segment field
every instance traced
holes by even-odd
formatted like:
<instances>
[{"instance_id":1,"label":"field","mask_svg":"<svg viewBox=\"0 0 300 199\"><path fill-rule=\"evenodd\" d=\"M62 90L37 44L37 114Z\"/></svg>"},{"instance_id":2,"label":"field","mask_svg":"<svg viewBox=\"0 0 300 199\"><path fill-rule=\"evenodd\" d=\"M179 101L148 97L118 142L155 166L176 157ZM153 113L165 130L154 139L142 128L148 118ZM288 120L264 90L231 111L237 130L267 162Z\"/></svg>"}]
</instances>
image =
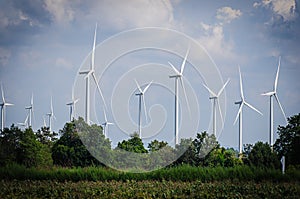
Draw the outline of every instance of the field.
<instances>
[{"instance_id":1,"label":"field","mask_svg":"<svg viewBox=\"0 0 300 199\"><path fill-rule=\"evenodd\" d=\"M220 167L210 168L193 167L186 165L172 168L168 168L146 173L129 173L117 171L111 169L98 167L78 168L66 168L30 169L16 165L11 165L13 166L0 168L0 198L297 198L300 194L300 174L299 170L289 170L286 175L282 175L279 170L268 170L248 167L224 168Z\"/></svg>"}]
</instances>

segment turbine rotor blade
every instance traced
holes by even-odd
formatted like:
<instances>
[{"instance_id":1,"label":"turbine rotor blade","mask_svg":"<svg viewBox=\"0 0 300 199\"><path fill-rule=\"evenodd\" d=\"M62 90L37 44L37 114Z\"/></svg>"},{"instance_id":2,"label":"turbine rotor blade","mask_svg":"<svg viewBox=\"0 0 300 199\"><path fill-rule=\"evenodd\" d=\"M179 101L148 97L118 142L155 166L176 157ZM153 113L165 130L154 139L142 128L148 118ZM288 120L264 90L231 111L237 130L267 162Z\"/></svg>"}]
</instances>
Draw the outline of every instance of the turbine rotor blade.
<instances>
[{"instance_id":1,"label":"turbine rotor blade","mask_svg":"<svg viewBox=\"0 0 300 199\"><path fill-rule=\"evenodd\" d=\"M180 75L180 73L175 67L172 63L168 62L171 67L172 67L176 74L176 75Z\"/></svg>"},{"instance_id":2,"label":"turbine rotor blade","mask_svg":"<svg viewBox=\"0 0 300 199\"><path fill-rule=\"evenodd\" d=\"M2 101L5 105L5 100L3 88L2 84L1 83L1 89L2 97Z\"/></svg>"},{"instance_id":3,"label":"turbine rotor blade","mask_svg":"<svg viewBox=\"0 0 300 199\"><path fill-rule=\"evenodd\" d=\"M223 115L222 117L221 107L219 102L218 99L216 103L218 104L219 113L221 118L222 124L223 125L224 124Z\"/></svg>"},{"instance_id":4,"label":"turbine rotor blade","mask_svg":"<svg viewBox=\"0 0 300 199\"><path fill-rule=\"evenodd\" d=\"M107 123L107 116L104 108L103 107L104 118L106 123Z\"/></svg>"},{"instance_id":5,"label":"turbine rotor blade","mask_svg":"<svg viewBox=\"0 0 300 199\"><path fill-rule=\"evenodd\" d=\"M221 89L219 91L217 95L218 98L223 91L228 83L230 79L228 79Z\"/></svg>"},{"instance_id":6,"label":"turbine rotor blade","mask_svg":"<svg viewBox=\"0 0 300 199\"><path fill-rule=\"evenodd\" d=\"M95 48L96 40L97 26L97 22L96 25L94 34L93 47L92 54L92 58L91 63L92 61L91 66L92 70L94 70L94 66L95 54Z\"/></svg>"},{"instance_id":7,"label":"turbine rotor blade","mask_svg":"<svg viewBox=\"0 0 300 199\"><path fill-rule=\"evenodd\" d=\"M238 112L235 119L234 124L234 126L242 110L244 103L245 102L241 102L241 104L239 108Z\"/></svg>"},{"instance_id":8,"label":"turbine rotor blade","mask_svg":"<svg viewBox=\"0 0 300 199\"><path fill-rule=\"evenodd\" d=\"M183 77L182 77L178 78L180 79L181 86L182 86L185 98L188 108L188 110L191 117L191 115L190 107L189 103L186 93L185 87L183 82L183 78L182 80Z\"/></svg>"},{"instance_id":9,"label":"turbine rotor blade","mask_svg":"<svg viewBox=\"0 0 300 199\"><path fill-rule=\"evenodd\" d=\"M218 96L204 84L202 85L209 91L210 95L212 95L214 97Z\"/></svg>"},{"instance_id":10,"label":"turbine rotor blade","mask_svg":"<svg viewBox=\"0 0 300 199\"><path fill-rule=\"evenodd\" d=\"M142 92L144 94L148 89L152 83L154 81L151 81L144 89Z\"/></svg>"},{"instance_id":11,"label":"turbine rotor blade","mask_svg":"<svg viewBox=\"0 0 300 199\"><path fill-rule=\"evenodd\" d=\"M262 113L250 104L245 101L245 103L244 101L245 105L252 109L261 115L264 115Z\"/></svg>"},{"instance_id":12,"label":"turbine rotor blade","mask_svg":"<svg viewBox=\"0 0 300 199\"><path fill-rule=\"evenodd\" d=\"M288 123L287 120L287 118L281 104L277 95L276 93L275 95L274 95L276 100L278 104L285 119L286 123Z\"/></svg>"},{"instance_id":13,"label":"turbine rotor blade","mask_svg":"<svg viewBox=\"0 0 300 199\"><path fill-rule=\"evenodd\" d=\"M181 66L180 74L182 75L184 70L187 58L189 53L190 47L189 47L187 51L184 59Z\"/></svg>"},{"instance_id":14,"label":"turbine rotor blade","mask_svg":"<svg viewBox=\"0 0 300 199\"><path fill-rule=\"evenodd\" d=\"M148 114L145 101L144 95L141 96L142 98L144 108L144 112L146 120L146 123L148 123L148 118L147 114Z\"/></svg>"},{"instance_id":15,"label":"turbine rotor blade","mask_svg":"<svg viewBox=\"0 0 300 199\"><path fill-rule=\"evenodd\" d=\"M95 75L93 71L92 76L93 78L98 90L100 95L101 95L104 105L105 109L106 107L106 105L105 100L99 85Z\"/></svg>"},{"instance_id":16,"label":"turbine rotor blade","mask_svg":"<svg viewBox=\"0 0 300 199\"><path fill-rule=\"evenodd\" d=\"M273 91L269 92L263 93L260 95L266 96L270 96L275 94L275 92Z\"/></svg>"},{"instance_id":17,"label":"turbine rotor blade","mask_svg":"<svg viewBox=\"0 0 300 199\"><path fill-rule=\"evenodd\" d=\"M242 78L240 68L240 66L238 66L239 70L239 78L240 82L239 80L240 84L240 93L242 100L244 100L243 87L242 82Z\"/></svg>"},{"instance_id":18,"label":"turbine rotor blade","mask_svg":"<svg viewBox=\"0 0 300 199\"><path fill-rule=\"evenodd\" d=\"M141 94L142 92L143 94L143 92L140 86L136 80L137 79L134 79L137 87Z\"/></svg>"},{"instance_id":19,"label":"turbine rotor blade","mask_svg":"<svg viewBox=\"0 0 300 199\"><path fill-rule=\"evenodd\" d=\"M278 81L280 67L281 61L281 57L279 57L279 61L277 71L275 80L274 85L274 91L276 94Z\"/></svg>"}]
</instances>

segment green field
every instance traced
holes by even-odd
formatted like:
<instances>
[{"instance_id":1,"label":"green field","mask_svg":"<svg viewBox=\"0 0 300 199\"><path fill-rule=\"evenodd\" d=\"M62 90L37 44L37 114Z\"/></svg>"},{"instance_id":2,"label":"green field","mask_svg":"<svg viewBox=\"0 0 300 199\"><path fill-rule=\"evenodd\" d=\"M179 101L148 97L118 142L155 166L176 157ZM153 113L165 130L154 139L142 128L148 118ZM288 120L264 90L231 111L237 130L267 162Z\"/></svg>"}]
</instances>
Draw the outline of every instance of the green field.
<instances>
[{"instance_id":1,"label":"green field","mask_svg":"<svg viewBox=\"0 0 300 199\"><path fill-rule=\"evenodd\" d=\"M11 165L13 166L0 168L0 198L299 198L300 194L300 171L295 169L289 170L283 176L279 170L254 168L246 166L231 168L220 167L212 168L194 167L186 165L162 169L150 172L142 173L132 173L122 172L103 167L69 168L56 167L45 169L28 168L18 165Z\"/></svg>"}]
</instances>

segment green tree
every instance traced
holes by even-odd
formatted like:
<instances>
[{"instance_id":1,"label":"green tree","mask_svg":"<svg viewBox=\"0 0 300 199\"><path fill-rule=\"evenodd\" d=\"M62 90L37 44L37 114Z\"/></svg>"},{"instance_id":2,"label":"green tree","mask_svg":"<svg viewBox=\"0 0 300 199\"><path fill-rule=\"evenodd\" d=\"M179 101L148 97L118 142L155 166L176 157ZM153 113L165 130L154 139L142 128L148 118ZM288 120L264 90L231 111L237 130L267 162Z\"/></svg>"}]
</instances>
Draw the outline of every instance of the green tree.
<instances>
[{"instance_id":1,"label":"green tree","mask_svg":"<svg viewBox=\"0 0 300 199\"><path fill-rule=\"evenodd\" d=\"M288 119L288 124L285 126L279 126L278 129L278 133L279 137L276 141L274 145L274 150L278 153L279 157L284 156L282 155L286 156L286 164L295 165L300 165L300 160L299 156L300 152L300 113L297 115L295 115L289 118Z\"/></svg>"},{"instance_id":2,"label":"green tree","mask_svg":"<svg viewBox=\"0 0 300 199\"><path fill-rule=\"evenodd\" d=\"M148 145L148 148L150 152L158 151L159 150L168 145L168 143L163 141L159 141L155 139L156 140L151 141Z\"/></svg>"},{"instance_id":3,"label":"green tree","mask_svg":"<svg viewBox=\"0 0 300 199\"><path fill-rule=\"evenodd\" d=\"M280 167L280 163L276 154L271 149L271 148L268 143L258 142L253 146L253 148L249 154L248 158L249 162L250 165L258 167L267 168L278 168Z\"/></svg>"},{"instance_id":4,"label":"green tree","mask_svg":"<svg viewBox=\"0 0 300 199\"><path fill-rule=\"evenodd\" d=\"M140 139L138 134L137 133L133 133L135 134L132 134L130 139L128 140L123 140L122 142L118 142L118 143L117 147L124 150L131 152L140 153L146 153L148 152L144 147L142 140Z\"/></svg>"}]
</instances>

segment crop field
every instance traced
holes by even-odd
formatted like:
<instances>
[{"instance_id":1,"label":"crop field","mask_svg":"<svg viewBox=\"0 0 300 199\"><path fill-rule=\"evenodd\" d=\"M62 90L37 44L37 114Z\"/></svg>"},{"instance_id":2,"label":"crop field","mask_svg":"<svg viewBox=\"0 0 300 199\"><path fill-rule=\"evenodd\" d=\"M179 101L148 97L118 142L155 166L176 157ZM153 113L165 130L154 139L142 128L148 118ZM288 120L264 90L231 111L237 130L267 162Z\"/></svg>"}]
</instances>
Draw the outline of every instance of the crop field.
<instances>
[{"instance_id":1,"label":"crop field","mask_svg":"<svg viewBox=\"0 0 300 199\"><path fill-rule=\"evenodd\" d=\"M299 170L290 170L283 176L279 170L261 169L244 166L233 168L215 167L217 168L204 168L185 165L172 168L168 168L146 173L129 173L117 171L111 169L98 167L78 168L67 168L55 167L47 169L28 168L17 165L11 165L13 166L0 168L0 198L298 198L300 194L300 174Z\"/></svg>"},{"instance_id":2,"label":"crop field","mask_svg":"<svg viewBox=\"0 0 300 199\"><path fill-rule=\"evenodd\" d=\"M0 198L297 198L300 194L300 184L296 182L283 183L269 182L262 182L246 181L242 182L236 181L224 181L208 182L204 183L200 181L185 182L179 181L159 181L155 180L137 181L132 180L124 181L88 181L70 182L72 181L61 182L49 180L38 180L34 181L30 180L20 181L16 180L8 181L1 180L0 185L1 189Z\"/></svg>"}]
</instances>

